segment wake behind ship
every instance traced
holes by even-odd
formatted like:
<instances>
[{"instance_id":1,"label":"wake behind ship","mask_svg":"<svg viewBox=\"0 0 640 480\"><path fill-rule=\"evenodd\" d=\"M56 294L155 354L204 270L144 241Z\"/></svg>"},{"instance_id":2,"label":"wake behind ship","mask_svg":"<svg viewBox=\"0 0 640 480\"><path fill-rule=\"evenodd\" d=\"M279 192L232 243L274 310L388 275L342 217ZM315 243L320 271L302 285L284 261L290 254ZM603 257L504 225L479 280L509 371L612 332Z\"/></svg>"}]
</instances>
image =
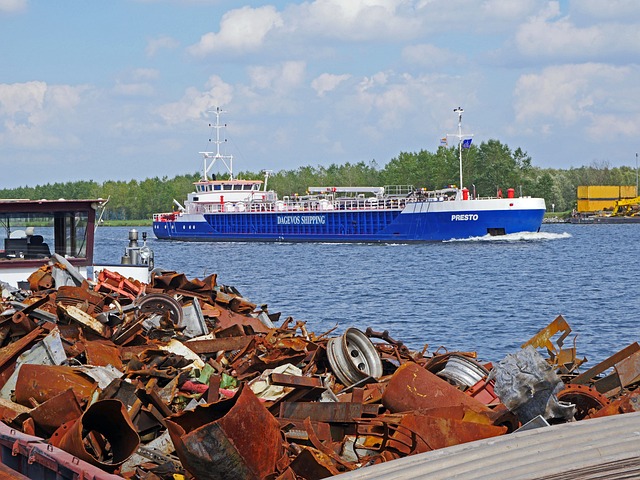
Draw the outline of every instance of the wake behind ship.
<instances>
[{"instance_id":1,"label":"wake behind ship","mask_svg":"<svg viewBox=\"0 0 640 480\"><path fill-rule=\"evenodd\" d=\"M201 152L204 158L203 179L195 183L195 192L189 194L184 206L175 201L179 208L174 212L153 214L153 231L158 239L189 241L201 241L376 242L424 242L539 231L546 207L543 198L516 197L513 189L508 190L507 198L473 198L468 189L455 187L431 191L405 186L365 187L309 187L309 195L278 198L275 192L267 189L269 174L265 174L264 180L242 180L233 178L232 157L220 154L220 109L216 109L216 153ZM216 161L223 163L229 172L229 180L210 179L208 174ZM462 144L464 136L461 130L462 109L458 108L459 121L457 137L459 142L460 168L460 185L462 185Z\"/></svg>"}]
</instances>

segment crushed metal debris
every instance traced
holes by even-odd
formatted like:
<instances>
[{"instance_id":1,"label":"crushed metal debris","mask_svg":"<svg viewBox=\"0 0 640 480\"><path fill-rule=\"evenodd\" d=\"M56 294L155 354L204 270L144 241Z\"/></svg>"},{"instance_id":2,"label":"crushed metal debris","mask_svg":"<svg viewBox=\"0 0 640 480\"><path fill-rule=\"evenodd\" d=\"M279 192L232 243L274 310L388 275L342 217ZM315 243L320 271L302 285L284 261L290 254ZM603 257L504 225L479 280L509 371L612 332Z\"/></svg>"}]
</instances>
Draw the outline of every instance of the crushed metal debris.
<instances>
[{"instance_id":1,"label":"crushed metal debris","mask_svg":"<svg viewBox=\"0 0 640 480\"><path fill-rule=\"evenodd\" d=\"M587 370L579 372L586 359L578 359L575 338L571 349L563 345L572 329L561 315L496 365L480 361L474 352L413 351L386 332L349 328L341 335L310 333L302 322L276 314L242 297L235 288L217 284L215 275L193 281L176 272L157 272L146 285L105 269L95 282L81 281L70 271L71 280L56 288L54 279L62 276L54 263L33 273L29 279L30 291L5 289L0 304L0 441L3 463L23 475L34 462L62 478L199 479L320 479L394 459L521 430L639 411L640 347L636 342Z\"/></svg>"}]
</instances>

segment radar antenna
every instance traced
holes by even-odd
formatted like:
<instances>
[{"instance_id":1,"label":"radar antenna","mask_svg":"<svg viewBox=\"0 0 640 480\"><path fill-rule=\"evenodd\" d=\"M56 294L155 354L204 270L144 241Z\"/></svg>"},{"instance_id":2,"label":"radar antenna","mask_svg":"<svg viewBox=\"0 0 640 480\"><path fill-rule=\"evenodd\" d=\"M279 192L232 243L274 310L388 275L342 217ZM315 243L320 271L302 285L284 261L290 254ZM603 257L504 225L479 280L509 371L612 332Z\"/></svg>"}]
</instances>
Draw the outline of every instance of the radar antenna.
<instances>
[{"instance_id":1,"label":"radar antenna","mask_svg":"<svg viewBox=\"0 0 640 480\"><path fill-rule=\"evenodd\" d=\"M472 137L474 134L467 134L463 135L461 126L462 124L462 114L464 111L462 107L458 107L452 111L458 114L458 133L454 134L447 134L447 137L454 137L458 138L459 158L459 167L460 183L459 188L462 189L463 187L463 179L462 158L462 154L463 140L467 137Z\"/></svg>"},{"instance_id":2,"label":"radar antenna","mask_svg":"<svg viewBox=\"0 0 640 480\"><path fill-rule=\"evenodd\" d=\"M226 143L226 139L222 140L220 138L220 129L226 128L227 124L220 124L220 115L227 112L217 107L215 111L209 111L216 115L216 121L215 125L208 124L209 126L214 128L216 133L214 142L216 146L216 152L199 152L203 157L203 180L209 181L208 174L211 169L218 160L224 165L230 176L230 180L234 180L233 171L233 155L222 155L220 152L220 145Z\"/></svg>"}]
</instances>

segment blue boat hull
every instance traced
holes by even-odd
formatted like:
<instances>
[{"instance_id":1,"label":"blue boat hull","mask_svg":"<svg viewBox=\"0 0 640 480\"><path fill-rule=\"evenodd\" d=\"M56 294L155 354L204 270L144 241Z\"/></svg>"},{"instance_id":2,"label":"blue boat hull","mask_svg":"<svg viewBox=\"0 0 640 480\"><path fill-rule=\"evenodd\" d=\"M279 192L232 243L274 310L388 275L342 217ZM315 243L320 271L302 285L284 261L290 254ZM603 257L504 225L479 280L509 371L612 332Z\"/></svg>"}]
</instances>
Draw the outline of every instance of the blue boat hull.
<instances>
[{"instance_id":1,"label":"blue boat hull","mask_svg":"<svg viewBox=\"0 0 640 480\"><path fill-rule=\"evenodd\" d=\"M428 204L414 204L403 210L368 210L288 212L230 212L200 215L184 215L173 221L156 221L152 226L157 239L166 239L186 241L253 241L270 242L277 241L300 242L414 242L437 241L501 234L539 231L545 210L543 199L529 199L543 202L525 206L528 208L514 208L513 204L497 208L473 208L476 202L472 201L450 208L437 210Z\"/></svg>"}]
</instances>

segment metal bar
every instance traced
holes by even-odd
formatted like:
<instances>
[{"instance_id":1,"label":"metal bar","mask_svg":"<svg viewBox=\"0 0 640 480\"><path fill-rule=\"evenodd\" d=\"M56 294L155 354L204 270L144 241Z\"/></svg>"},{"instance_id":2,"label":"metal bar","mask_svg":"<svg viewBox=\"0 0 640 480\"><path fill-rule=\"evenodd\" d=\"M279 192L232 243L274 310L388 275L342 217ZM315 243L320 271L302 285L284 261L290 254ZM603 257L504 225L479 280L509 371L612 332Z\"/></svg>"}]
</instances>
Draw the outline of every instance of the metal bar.
<instances>
[{"instance_id":1,"label":"metal bar","mask_svg":"<svg viewBox=\"0 0 640 480\"><path fill-rule=\"evenodd\" d=\"M320 378L303 376L291 375L276 373L271 373L270 378L271 384L276 385L290 387L324 388L324 387Z\"/></svg>"},{"instance_id":2,"label":"metal bar","mask_svg":"<svg viewBox=\"0 0 640 480\"><path fill-rule=\"evenodd\" d=\"M204 340L195 340L184 343L191 350L197 354L215 353L219 351L232 351L244 349L255 337L254 335L245 335L241 336L238 336L219 338Z\"/></svg>"},{"instance_id":3,"label":"metal bar","mask_svg":"<svg viewBox=\"0 0 640 480\"><path fill-rule=\"evenodd\" d=\"M368 415L376 416L380 409L380 405L366 405L358 403L346 402L282 402L280 406L280 417L303 420L308 417L313 421L323 422L346 423L356 423L358 419Z\"/></svg>"},{"instance_id":4,"label":"metal bar","mask_svg":"<svg viewBox=\"0 0 640 480\"><path fill-rule=\"evenodd\" d=\"M569 383L576 384L585 384L592 380L597 375L612 367L619 362L640 350L640 346L636 341L602 362L596 365L583 373L572 379Z\"/></svg>"}]
</instances>

